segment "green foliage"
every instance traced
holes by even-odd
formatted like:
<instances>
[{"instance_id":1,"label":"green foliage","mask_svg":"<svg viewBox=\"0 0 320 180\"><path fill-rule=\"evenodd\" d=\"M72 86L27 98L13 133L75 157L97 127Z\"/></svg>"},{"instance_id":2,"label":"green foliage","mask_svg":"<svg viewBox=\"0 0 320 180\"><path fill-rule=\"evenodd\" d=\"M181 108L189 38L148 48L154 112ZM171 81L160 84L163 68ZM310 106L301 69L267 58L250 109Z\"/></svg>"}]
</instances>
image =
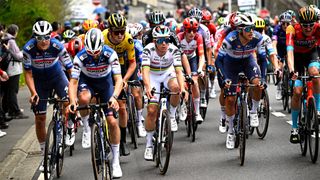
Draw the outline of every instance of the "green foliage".
<instances>
[{"instance_id":1,"label":"green foliage","mask_svg":"<svg viewBox=\"0 0 320 180\"><path fill-rule=\"evenodd\" d=\"M32 32L32 27L35 22L37 18L41 17L46 20L50 22L56 21L63 22L63 19L67 13L67 9L68 5L67 0L0 0L0 23L7 25L12 24L16 24L20 27L19 33L17 38L17 42L20 47L24 45L28 41L31 36Z\"/></svg>"}]
</instances>

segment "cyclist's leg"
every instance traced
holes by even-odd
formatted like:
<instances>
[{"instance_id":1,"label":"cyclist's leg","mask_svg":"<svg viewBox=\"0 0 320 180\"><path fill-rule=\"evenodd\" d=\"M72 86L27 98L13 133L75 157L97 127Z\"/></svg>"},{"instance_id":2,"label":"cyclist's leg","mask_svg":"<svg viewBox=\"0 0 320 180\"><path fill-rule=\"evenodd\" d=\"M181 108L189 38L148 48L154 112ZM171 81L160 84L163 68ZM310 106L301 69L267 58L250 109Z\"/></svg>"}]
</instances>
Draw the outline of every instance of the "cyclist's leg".
<instances>
[{"instance_id":1,"label":"cyclist's leg","mask_svg":"<svg viewBox=\"0 0 320 180\"><path fill-rule=\"evenodd\" d=\"M221 75L218 72L218 82L220 89L219 101L220 105L221 115L219 122L219 130L221 133L225 133L226 131L226 114L225 99L224 90L223 86L222 79Z\"/></svg>"},{"instance_id":2,"label":"cyclist's leg","mask_svg":"<svg viewBox=\"0 0 320 180\"><path fill-rule=\"evenodd\" d=\"M198 68L198 60L195 56L194 58L189 59L189 62L191 70L192 78L194 83L192 87L192 92L194 100L194 104L196 115L197 117L201 117L200 114L200 93L198 80L198 76L197 72Z\"/></svg>"},{"instance_id":3,"label":"cyclist's leg","mask_svg":"<svg viewBox=\"0 0 320 180\"><path fill-rule=\"evenodd\" d=\"M158 104L160 96L159 94L154 94L154 97L149 100L149 104L147 106L147 115L145 121L145 127L147 132L146 139L146 148L144 154L144 159L149 160L153 160L153 145L152 141L153 137L156 127L156 121L158 113ZM156 92L160 92L160 82L157 81L157 77L159 78L161 78L156 75L152 73L150 73L150 87L155 88L156 90Z\"/></svg>"},{"instance_id":4,"label":"cyclist's leg","mask_svg":"<svg viewBox=\"0 0 320 180\"><path fill-rule=\"evenodd\" d=\"M320 78L315 78L312 80L313 84L313 93L316 103L316 108L318 112L318 115L320 115ZM308 67L308 70L310 75L319 76L320 64L319 62L311 62Z\"/></svg>"},{"instance_id":5,"label":"cyclist's leg","mask_svg":"<svg viewBox=\"0 0 320 180\"><path fill-rule=\"evenodd\" d=\"M178 127L175 116L176 114L176 110L180 100L180 96L178 95L171 95L170 98L170 111L171 129L173 131L177 131L178 129ZM176 73L174 72L167 72L165 76L166 76L164 80L164 86L169 89L170 89L170 91L174 93L178 93L180 88L176 77Z\"/></svg>"},{"instance_id":6,"label":"cyclist's leg","mask_svg":"<svg viewBox=\"0 0 320 180\"><path fill-rule=\"evenodd\" d=\"M121 135L120 141L120 145L121 155L122 155L126 156L130 154L130 152L126 144L126 131L128 118L128 114L126 108L126 96L124 90L122 90L118 99L119 107L119 124Z\"/></svg>"}]
</instances>

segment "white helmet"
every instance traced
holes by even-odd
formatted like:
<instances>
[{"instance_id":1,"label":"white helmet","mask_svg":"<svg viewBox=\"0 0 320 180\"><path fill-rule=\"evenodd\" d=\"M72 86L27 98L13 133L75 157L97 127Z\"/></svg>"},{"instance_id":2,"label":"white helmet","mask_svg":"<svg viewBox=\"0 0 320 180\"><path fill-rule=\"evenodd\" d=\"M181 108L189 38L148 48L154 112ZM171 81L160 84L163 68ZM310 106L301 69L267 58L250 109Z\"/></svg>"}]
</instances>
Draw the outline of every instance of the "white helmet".
<instances>
[{"instance_id":1,"label":"white helmet","mask_svg":"<svg viewBox=\"0 0 320 180\"><path fill-rule=\"evenodd\" d=\"M52 27L50 23L46 21L40 21L36 22L33 26L33 33L36 35L41 36L50 34L52 30Z\"/></svg>"},{"instance_id":2,"label":"white helmet","mask_svg":"<svg viewBox=\"0 0 320 180\"><path fill-rule=\"evenodd\" d=\"M236 16L235 21L236 22L234 22L237 27L253 26L255 23L255 17L252 15L248 13L243 13L245 14L240 14Z\"/></svg>"},{"instance_id":3,"label":"white helmet","mask_svg":"<svg viewBox=\"0 0 320 180\"><path fill-rule=\"evenodd\" d=\"M135 26L130 26L132 27L127 27L126 31L130 34L132 34L130 35L134 38L139 32Z\"/></svg>"},{"instance_id":4,"label":"white helmet","mask_svg":"<svg viewBox=\"0 0 320 180\"><path fill-rule=\"evenodd\" d=\"M85 48L88 54L92 55L96 55L100 54L101 51L104 44L103 34L102 33L100 29L96 28L92 28L87 32L85 36L85 40L84 42Z\"/></svg>"}]
</instances>

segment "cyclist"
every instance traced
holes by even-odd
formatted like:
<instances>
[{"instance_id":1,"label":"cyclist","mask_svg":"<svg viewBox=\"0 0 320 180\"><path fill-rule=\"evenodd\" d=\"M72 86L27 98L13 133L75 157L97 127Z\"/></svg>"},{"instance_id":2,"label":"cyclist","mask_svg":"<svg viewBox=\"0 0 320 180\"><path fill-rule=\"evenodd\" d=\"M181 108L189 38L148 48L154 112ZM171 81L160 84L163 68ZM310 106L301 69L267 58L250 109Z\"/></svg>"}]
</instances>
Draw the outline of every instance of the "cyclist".
<instances>
[{"instance_id":1,"label":"cyclist","mask_svg":"<svg viewBox=\"0 0 320 180\"><path fill-rule=\"evenodd\" d=\"M259 56L257 57L258 63L260 67L261 75L261 82L266 83L266 76L267 72L266 72L268 64L269 59L273 66L274 71L280 78L280 71L278 67L278 60L276 52L273 47L271 40L271 38L265 34L264 30L265 26L265 21L261 18L256 18L255 23L255 31L259 32L263 37L264 44L266 52L267 56L268 54L268 59L263 59Z\"/></svg>"},{"instance_id":2,"label":"cyclist","mask_svg":"<svg viewBox=\"0 0 320 180\"><path fill-rule=\"evenodd\" d=\"M137 80L137 74L135 54L134 46L134 42L130 34L126 30L127 22L125 17L118 13L112 13L108 20L109 28L103 31L104 39L104 43L109 46L116 51L118 55L121 68L121 71L124 84L124 88L127 88L127 81L133 80ZM126 145L126 129L127 125L128 115L126 108L126 96L125 91L122 91L118 99L118 102L120 107L119 112L119 124L121 133L120 148L120 154L126 156L130 154L129 150ZM138 99L140 97L139 88L132 88L132 93L134 98Z\"/></svg>"},{"instance_id":3,"label":"cyclist","mask_svg":"<svg viewBox=\"0 0 320 180\"><path fill-rule=\"evenodd\" d=\"M199 24L196 19L192 18L186 18L183 22L184 32L181 32L177 35L180 41L181 47L182 50L187 57L190 65L192 77L194 84L192 88L192 91L194 100L194 104L196 115L196 120L199 124L203 122L203 119L200 114L200 94L198 80L198 73L199 71L201 76L202 74L202 68L205 62L204 58L203 41L201 34L198 33Z\"/></svg>"},{"instance_id":4,"label":"cyclist","mask_svg":"<svg viewBox=\"0 0 320 180\"><path fill-rule=\"evenodd\" d=\"M82 50L84 46L82 40L80 38L76 37L72 38L67 44L67 47L66 47L69 54L70 54L73 59L77 53L81 50Z\"/></svg>"},{"instance_id":5,"label":"cyclist","mask_svg":"<svg viewBox=\"0 0 320 180\"><path fill-rule=\"evenodd\" d=\"M95 20L88 19L84 21L82 25L83 34L81 34L78 36L82 41L84 43L85 36L86 32L92 28L97 28L99 24L99 22Z\"/></svg>"},{"instance_id":6,"label":"cyclist","mask_svg":"<svg viewBox=\"0 0 320 180\"><path fill-rule=\"evenodd\" d=\"M211 46L212 48L214 45L214 39L216 31L216 27L212 21L212 16L210 12L211 11L206 10L202 10L202 14L203 14L201 21L201 23L205 25L209 30L210 34L210 38ZM214 64L214 58L212 55L212 66L208 66L209 72L209 82L210 94L210 98L216 98L216 95L214 83L215 76L216 74Z\"/></svg>"},{"instance_id":7,"label":"cyclist","mask_svg":"<svg viewBox=\"0 0 320 180\"><path fill-rule=\"evenodd\" d=\"M131 26L128 25L127 32L129 32L132 37L133 37L135 52L136 65L136 69L135 73L137 73L137 77L138 77L140 81L141 77L141 72L140 72L142 60L142 55L143 49L142 44L137 38L138 35L139 37L139 30L142 29L142 25L138 24L131 24ZM138 131L138 135L141 137L145 137L146 135L145 127L144 127L143 123L144 119L142 115L143 107L142 96L142 91L141 87L135 87L139 90L136 91L139 93L138 98L135 98L135 104L137 109L138 115L137 125Z\"/></svg>"},{"instance_id":8,"label":"cyclist","mask_svg":"<svg viewBox=\"0 0 320 180\"><path fill-rule=\"evenodd\" d=\"M239 14L235 19L235 23L239 29L231 32L227 35L223 42L216 60L216 66L220 75L222 83L226 90L225 95L226 95L226 99L225 103L226 107L226 121L229 122L229 126L226 143L226 147L233 150L234 146L233 122L235 115L235 87L229 85L232 83L238 83L238 76L239 72L244 72L252 84L258 85L253 89L252 102L252 108L250 112L250 125L253 127L257 127L259 123L257 112L258 107L261 94L260 87L257 86L260 84L260 70L252 54L258 49L258 55L265 58L265 49L263 45L263 39L262 35L254 30L254 17L250 14L244 13L246 14Z\"/></svg>"},{"instance_id":9,"label":"cyclist","mask_svg":"<svg viewBox=\"0 0 320 180\"><path fill-rule=\"evenodd\" d=\"M150 100L147 110L148 110L146 118L146 129L147 133L146 142L146 147L144 155L144 159L148 161L153 161L153 146L152 142L154 131L156 126L156 122L159 98L159 94L152 95L151 92L152 88L155 88L158 93L160 90L160 85L162 81L165 87L169 89L172 92L182 92L186 93L184 86L184 79L182 73L181 57L180 50L172 44L170 42L170 31L168 27L161 25L153 28L153 35L154 39L153 43L148 44L144 49L142 59L142 67L143 81L145 86L145 90L147 95ZM170 113L171 125L176 127L175 132L177 129L177 125L175 119L176 108L179 103L179 96L173 94L170 99Z\"/></svg>"},{"instance_id":10,"label":"cyclist","mask_svg":"<svg viewBox=\"0 0 320 180\"><path fill-rule=\"evenodd\" d=\"M116 52L106 45L104 43L102 32L96 28L92 28L85 34L85 48L80 51L74 58L74 66L72 70L69 88L70 103L69 110L74 113L70 108L71 105L76 107L78 101L79 105L84 105L89 104L94 94L99 93L101 103L111 102L111 107L117 111L120 108L117 102L117 98L120 93L122 86L121 70ZM110 141L113 154L112 165L112 173L114 178L118 178L122 176L122 173L119 161L119 154L120 132L117 120L114 118L112 110L105 108L105 114L107 117L107 122L110 129ZM87 121L83 121L88 140L88 147L90 147L91 132L88 123L89 115L89 111L80 111L81 117ZM113 88L113 79L116 85Z\"/></svg>"},{"instance_id":11,"label":"cyclist","mask_svg":"<svg viewBox=\"0 0 320 180\"><path fill-rule=\"evenodd\" d=\"M287 10L286 13L290 14L292 18L291 25L293 25L293 26L297 23L296 14L293 10Z\"/></svg>"},{"instance_id":12,"label":"cyclist","mask_svg":"<svg viewBox=\"0 0 320 180\"><path fill-rule=\"evenodd\" d=\"M70 40L76 36L76 33L72 30L67 30L63 32L63 39L64 43L66 43L67 44Z\"/></svg>"},{"instance_id":13,"label":"cyclist","mask_svg":"<svg viewBox=\"0 0 320 180\"><path fill-rule=\"evenodd\" d=\"M200 24L198 29L198 31L202 36L204 44L205 56L206 63L208 70L212 71L213 67L212 58L212 51L210 37L210 32L208 28L203 24ZM192 8L188 13L188 17L193 18L194 18L200 23L203 15L201 10L197 8ZM205 93L201 93L200 96L201 102L200 106L203 107L207 107L207 101L206 103ZM203 84L200 84L199 86L201 90L199 91L201 91L205 88ZM202 67L205 68L205 67L206 66Z\"/></svg>"},{"instance_id":14,"label":"cyclist","mask_svg":"<svg viewBox=\"0 0 320 180\"><path fill-rule=\"evenodd\" d=\"M282 65L285 59L287 54L286 45L286 28L290 25L292 21L292 17L289 13L285 12L279 16L280 24L276 26L275 26L273 34L272 39L273 46L276 52L280 58L280 67L282 67ZM281 88L282 84L281 82L277 85L277 89L276 98L277 100L281 100L282 98L282 93Z\"/></svg>"},{"instance_id":15,"label":"cyclist","mask_svg":"<svg viewBox=\"0 0 320 180\"><path fill-rule=\"evenodd\" d=\"M300 143L300 138L298 134L298 126L297 122L300 111L301 100L302 92L302 84L301 80L297 80L298 74L303 75L305 70L303 69L308 68L309 75L319 75L319 62L317 62L318 56L317 47L320 36L320 24L316 22L317 18L316 13L313 8L307 7L302 7L299 11L298 18L299 16L299 22L294 25L289 25L286 30L287 58L290 75L294 81L295 79L293 94L291 104L292 126L292 130L290 138L291 143ZM313 89L314 95L316 102L316 106L319 116L320 108L320 79L313 79Z\"/></svg>"},{"instance_id":16,"label":"cyclist","mask_svg":"<svg viewBox=\"0 0 320 180\"><path fill-rule=\"evenodd\" d=\"M54 89L59 97L62 98L67 97L68 81L61 67L63 65L70 75L72 66L72 63L69 55L63 45L56 38L50 38L50 34L52 30L52 27L50 23L46 21L38 21L33 26L33 38L26 43L23 48L24 59L23 64L24 68L25 80L31 94L29 102L35 104L34 112L35 114L35 124L37 137L40 145L41 153L43 156L44 152L46 134L46 130L45 126L46 122L46 116L47 102L43 101L39 101L39 99L47 99L49 94ZM40 166L40 170L43 171L43 166Z\"/></svg>"}]
</instances>

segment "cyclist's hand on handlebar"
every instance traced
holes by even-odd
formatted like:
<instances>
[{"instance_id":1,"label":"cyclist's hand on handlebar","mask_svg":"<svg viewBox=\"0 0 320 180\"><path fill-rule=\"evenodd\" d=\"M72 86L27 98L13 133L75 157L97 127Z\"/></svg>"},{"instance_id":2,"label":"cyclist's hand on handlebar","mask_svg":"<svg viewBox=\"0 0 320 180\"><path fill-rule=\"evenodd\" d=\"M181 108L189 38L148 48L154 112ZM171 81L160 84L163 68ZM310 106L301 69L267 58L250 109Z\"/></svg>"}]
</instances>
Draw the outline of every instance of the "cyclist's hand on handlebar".
<instances>
[{"instance_id":1,"label":"cyclist's hand on handlebar","mask_svg":"<svg viewBox=\"0 0 320 180\"><path fill-rule=\"evenodd\" d=\"M35 94L31 96L29 100L30 103L35 106L36 105L37 105L39 101L39 97L38 94Z\"/></svg>"},{"instance_id":2,"label":"cyclist's hand on handlebar","mask_svg":"<svg viewBox=\"0 0 320 180\"><path fill-rule=\"evenodd\" d=\"M214 73L215 71L215 66L211 65L209 65L208 64L207 69L209 73Z\"/></svg>"},{"instance_id":3,"label":"cyclist's hand on handlebar","mask_svg":"<svg viewBox=\"0 0 320 180\"><path fill-rule=\"evenodd\" d=\"M149 100L150 99L154 97L154 96L152 92L155 91L155 88L152 89L146 88L146 92L145 92Z\"/></svg>"},{"instance_id":4,"label":"cyclist's hand on handlebar","mask_svg":"<svg viewBox=\"0 0 320 180\"><path fill-rule=\"evenodd\" d=\"M74 102L70 102L69 106L67 108L67 112L74 114L75 114L77 106L78 105Z\"/></svg>"},{"instance_id":5,"label":"cyclist's hand on handlebar","mask_svg":"<svg viewBox=\"0 0 320 180\"><path fill-rule=\"evenodd\" d=\"M180 93L184 101L188 101L188 97L189 95L187 91L183 90L181 90Z\"/></svg>"},{"instance_id":6,"label":"cyclist's hand on handlebar","mask_svg":"<svg viewBox=\"0 0 320 180\"><path fill-rule=\"evenodd\" d=\"M229 79L227 79L223 81L224 87L225 89L229 89L231 87L232 81Z\"/></svg>"},{"instance_id":7,"label":"cyclist's hand on handlebar","mask_svg":"<svg viewBox=\"0 0 320 180\"><path fill-rule=\"evenodd\" d=\"M117 111L119 110L119 105L116 99L112 96L109 101L110 105L110 107Z\"/></svg>"},{"instance_id":8,"label":"cyclist's hand on handlebar","mask_svg":"<svg viewBox=\"0 0 320 180\"><path fill-rule=\"evenodd\" d=\"M293 80L297 80L298 76L298 72L292 72L294 71L290 72L290 78Z\"/></svg>"},{"instance_id":9,"label":"cyclist's hand on handlebar","mask_svg":"<svg viewBox=\"0 0 320 180\"><path fill-rule=\"evenodd\" d=\"M200 77L203 77L204 76L204 72L202 70L198 70L198 72L197 72Z\"/></svg>"}]
</instances>

